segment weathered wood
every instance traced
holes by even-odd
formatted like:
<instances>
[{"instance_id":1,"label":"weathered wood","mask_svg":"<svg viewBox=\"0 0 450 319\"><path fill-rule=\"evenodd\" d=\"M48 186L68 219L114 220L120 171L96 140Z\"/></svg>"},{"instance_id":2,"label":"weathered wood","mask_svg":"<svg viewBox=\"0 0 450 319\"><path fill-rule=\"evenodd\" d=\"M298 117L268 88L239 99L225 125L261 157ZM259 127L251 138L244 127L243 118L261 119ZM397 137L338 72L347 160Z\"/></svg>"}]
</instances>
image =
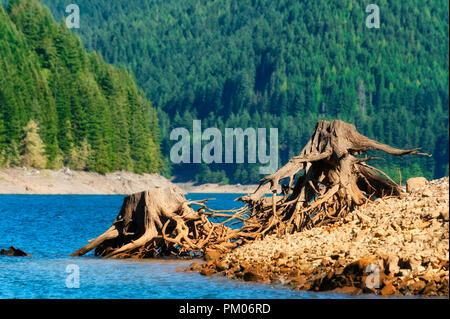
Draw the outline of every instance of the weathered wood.
<instances>
[{"instance_id":1,"label":"weathered wood","mask_svg":"<svg viewBox=\"0 0 450 319\"><path fill-rule=\"evenodd\" d=\"M133 257L138 258L175 255L180 256L192 256L192 253L198 252L202 253L207 250L225 250L238 244L229 242L240 235L222 224L209 222L208 217L223 217L240 218L239 213L232 216L213 212L206 207L205 201L189 202L183 195L180 189L173 187L168 188L153 188L149 190L127 196L124 200L121 210L111 226L105 233L90 241L90 243L74 252L71 256L81 256L94 249L96 255L108 258L120 258ZM194 211L191 204L196 204L202 206L198 211Z\"/></svg>"},{"instance_id":2,"label":"weathered wood","mask_svg":"<svg viewBox=\"0 0 450 319\"><path fill-rule=\"evenodd\" d=\"M375 157L359 158L355 156L371 150L379 150L396 156L411 155L431 155L419 152L418 149L402 150L374 141L359 133L353 125L339 120L331 121L319 121L311 138L298 156L294 157L284 166L274 173L261 179L258 189L253 193L238 199L248 204L256 213L253 217L254 223L263 225L264 233L278 231L292 232L322 224L344 217L347 213L375 197L392 196L398 196L401 191L399 185L390 178L383 172L365 163ZM289 183L281 186L285 196L269 209L266 198L262 197L269 191L276 192L279 182L289 177ZM300 175L294 187L292 187L296 175ZM273 219L274 214L277 218Z\"/></svg>"}]
</instances>

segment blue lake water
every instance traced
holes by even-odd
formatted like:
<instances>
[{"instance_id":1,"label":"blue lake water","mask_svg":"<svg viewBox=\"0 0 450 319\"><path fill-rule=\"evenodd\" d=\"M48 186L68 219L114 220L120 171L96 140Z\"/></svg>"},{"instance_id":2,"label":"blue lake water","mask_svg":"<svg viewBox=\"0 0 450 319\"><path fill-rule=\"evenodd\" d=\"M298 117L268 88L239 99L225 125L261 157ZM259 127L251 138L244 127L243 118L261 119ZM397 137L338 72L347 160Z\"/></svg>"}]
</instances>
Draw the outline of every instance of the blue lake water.
<instances>
[{"instance_id":1,"label":"blue lake water","mask_svg":"<svg viewBox=\"0 0 450 319\"><path fill-rule=\"evenodd\" d=\"M136 298L140 299L155 298L209 298L229 298L233 299L248 298L341 298L347 296L342 295L294 291L287 288L264 284L247 283L222 277L205 277L198 274L188 274L179 270L188 266L193 261L167 260L129 260L101 259L93 256L92 252L84 257L69 257L71 253L86 244L88 240L96 237L109 227L119 212L124 196L70 195L0 195L0 248L17 247L29 253L34 257L14 257L0 256L0 298L55 298L59 299L68 298ZM211 208L228 209L240 207L240 203L233 201L239 194L188 194L188 199L216 198L208 204ZM66 280L73 272L70 265L76 265L79 271L79 288L67 288Z\"/></svg>"}]
</instances>

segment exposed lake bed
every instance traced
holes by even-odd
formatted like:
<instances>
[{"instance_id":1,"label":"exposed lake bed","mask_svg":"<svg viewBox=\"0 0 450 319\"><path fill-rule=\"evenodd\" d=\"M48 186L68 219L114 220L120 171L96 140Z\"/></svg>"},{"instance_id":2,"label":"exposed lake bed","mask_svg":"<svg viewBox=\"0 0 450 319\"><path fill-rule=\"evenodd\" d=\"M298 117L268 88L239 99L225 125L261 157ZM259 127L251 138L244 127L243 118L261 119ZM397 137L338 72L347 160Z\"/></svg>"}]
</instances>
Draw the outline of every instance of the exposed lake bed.
<instances>
[{"instance_id":1,"label":"exposed lake bed","mask_svg":"<svg viewBox=\"0 0 450 319\"><path fill-rule=\"evenodd\" d=\"M399 197L390 197L380 198L359 208L344 219L335 223L281 236L274 234L239 247L228 254L217 256L201 266L193 264L190 268L207 276L218 274L247 281L266 282L281 282L297 290L346 292L354 294L373 293L386 296L391 295L448 296L449 290L449 181L447 177L428 182L424 179L412 179L407 182L408 193L404 193Z\"/></svg>"},{"instance_id":2,"label":"exposed lake bed","mask_svg":"<svg viewBox=\"0 0 450 319\"><path fill-rule=\"evenodd\" d=\"M122 171L111 173L101 174L93 172L77 171L64 168L57 170L24 168L16 168L0 169L0 194L59 195L117 195L130 194L146 190L153 187L159 187L176 186L188 193L252 193L257 187L257 185L224 185L215 183L203 184L197 184L190 182L176 183L158 174L139 174Z\"/></svg>"}]
</instances>

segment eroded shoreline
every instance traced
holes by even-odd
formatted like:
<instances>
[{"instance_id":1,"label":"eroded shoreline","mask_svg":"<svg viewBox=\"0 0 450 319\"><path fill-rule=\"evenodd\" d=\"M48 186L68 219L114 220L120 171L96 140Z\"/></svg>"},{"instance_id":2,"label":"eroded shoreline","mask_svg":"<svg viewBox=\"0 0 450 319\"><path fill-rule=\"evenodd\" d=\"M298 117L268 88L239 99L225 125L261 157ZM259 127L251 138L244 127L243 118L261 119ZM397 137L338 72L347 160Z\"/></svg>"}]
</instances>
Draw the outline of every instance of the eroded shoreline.
<instances>
[{"instance_id":1,"label":"eroded shoreline","mask_svg":"<svg viewBox=\"0 0 450 319\"><path fill-rule=\"evenodd\" d=\"M282 283L298 290L343 292L354 294L370 293L380 295L417 295L429 297L436 296L449 296L449 179L448 177L429 182L423 187L419 187L399 198L390 198L380 199L352 213L343 221L331 226L322 226L291 235L276 236L272 235L242 246L228 254L219 256L208 256L210 260L202 265L195 263L190 266L189 271L195 271L207 276L216 274L247 281L274 283Z\"/></svg>"}]
</instances>

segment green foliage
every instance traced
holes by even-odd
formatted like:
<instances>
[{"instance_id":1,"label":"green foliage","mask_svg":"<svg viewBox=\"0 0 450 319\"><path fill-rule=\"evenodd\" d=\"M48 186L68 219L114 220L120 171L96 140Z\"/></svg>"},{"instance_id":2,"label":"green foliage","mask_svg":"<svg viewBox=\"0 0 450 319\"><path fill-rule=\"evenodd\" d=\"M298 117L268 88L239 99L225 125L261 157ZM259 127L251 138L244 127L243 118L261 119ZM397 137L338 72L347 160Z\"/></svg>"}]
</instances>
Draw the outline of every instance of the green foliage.
<instances>
[{"instance_id":1,"label":"green foliage","mask_svg":"<svg viewBox=\"0 0 450 319\"><path fill-rule=\"evenodd\" d=\"M90 159L91 155L91 147L87 140L87 138L84 138L84 139L79 146L75 146L70 149L70 154L68 165L76 170L82 170L86 168L87 168L89 159Z\"/></svg>"},{"instance_id":2,"label":"green foliage","mask_svg":"<svg viewBox=\"0 0 450 319\"><path fill-rule=\"evenodd\" d=\"M229 184L230 181L226 174L224 170L211 171L209 167L206 165L201 165L199 171L196 175L194 179L196 183L213 183L222 184L224 185Z\"/></svg>"},{"instance_id":3,"label":"green foliage","mask_svg":"<svg viewBox=\"0 0 450 319\"><path fill-rule=\"evenodd\" d=\"M0 6L0 166L13 166L18 164L17 145L25 143L22 139L22 128L26 126L30 119L34 119L39 126L48 168L59 168L64 165L76 169L85 169L104 173L119 170L127 170L140 173L147 172L159 172L162 168L159 129L156 111L146 98L144 92L138 90L131 74L122 68L117 68L107 64L100 55L94 52L87 54L79 38L66 28L65 23L59 25L55 23L48 9L42 6L35 0L11 0L5 10ZM26 151L21 158L23 165L34 165L25 157Z\"/></svg>"},{"instance_id":4,"label":"green foliage","mask_svg":"<svg viewBox=\"0 0 450 319\"><path fill-rule=\"evenodd\" d=\"M354 123L363 134L396 147L420 147L434 155L432 159L420 158L388 159L374 164L397 175L397 167L402 167L403 179L413 175L423 175L430 178L448 175L448 57L448 2L443 0L412 1L380 0L381 29L366 29L366 2L350 0L329 1L265 0L220 0L212 1L146 0L124 1L96 0L77 0L81 10L81 26L78 31L89 51L101 51L107 62L124 65L133 71L140 86L157 106L161 123L162 152L167 157L173 143L168 139L171 128L182 126L191 128L193 118L202 119L205 127L279 127L281 164L298 153L310 136L316 119L341 119ZM258 181L257 165L217 165L209 168L218 172L224 170L231 181L242 183ZM58 19L63 18L67 0L43 0ZM173 165L170 172L177 175L191 173L190 177L200 176L201 167ZM132 152L135 159L140 155Z\"/></svg>"},{"instance_id":5,"label":"green foliage","mask_svg":"<svg viewBox=\"0 0 450 319\"><path fill-rule=\"evenodd\" d=\"M32 167L40 169L45 168L47 163L47 158L45 155L45 150L44 145L39 135L39 130L38 126L34 120L30 120L24 129L24 137L21 144L21 164L26 167Z\"/></svg>"}]
</instances>

